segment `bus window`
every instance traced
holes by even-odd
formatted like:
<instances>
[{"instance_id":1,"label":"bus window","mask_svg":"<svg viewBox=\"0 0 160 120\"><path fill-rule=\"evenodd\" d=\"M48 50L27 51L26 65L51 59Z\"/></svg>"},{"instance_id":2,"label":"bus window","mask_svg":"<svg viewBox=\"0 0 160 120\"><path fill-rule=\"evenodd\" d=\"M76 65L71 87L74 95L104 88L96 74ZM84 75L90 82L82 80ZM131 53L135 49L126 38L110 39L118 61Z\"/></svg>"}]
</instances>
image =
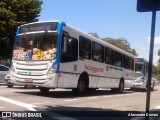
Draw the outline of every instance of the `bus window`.
<instances>
[{"instance_id":1,"label":"bus window","mask_svg":"<svg viewBox=\"0 0 160 120\"><path fill-rule=\"evenodd\" d=\"M123 56L123 67L127 69L129 69L130 64L129 63L130 61L128 56L124 55Z\"/></svg>"},{"instance_id":2,"label":"bus window","mask_svg":"<svg viewBox=\"0 0 160 120\"><path fill-rule=\"evenodd\" d=\"M134 70L134 59L130 58L129 59L129 68L130 70Z\"/></svg>"},{"instance_id":3,"label":"bus window","mask_svg":"<svg viewBox=\"0 0 160 120\"><path fill-rule=\"evenodd\" d=\"M64 36L66 37L63 37L62 44L62 49L61 58L61 62L69 62L76 61L78 58L78 40L74 38L67 36L69 37ZM66 49L63 49L64 48Z\"/></svg>"},{"instance_id":4,"label":"bus window","mask_svg":"<svg viewBox=\"0 0 160 120\"><path fill-rule=\"evenodd\" d=\"M81 58L90 59L91 59L91 40L88 39L81 36L79 38L79 55Z\"/></svg>"},{"instance_id":5,"label":"bus window","mask_svg":"<svg viewBox=\"0 0 160 120\"><path fill-rule=\"evenodd\" d=\"M114 65L114 51L112 49L105 47L105 63L107 64Z\"/></svg>"},{"instance_id":6,"label":"bus window","mask_svg":"<svg viewBox=\"0 0 160 120\"><path fill-rule=\"evenodd\" d=\"M99 62L104 62L104 47L100 44L93 41L92 44L92 60Z\"/></svg>"},{"instance_id":7,"label":"bus window","mask_svg":"<svg viewBox=\"0 0 160 120\"><path fill-rule=\"evenodd\" d=\"M122 67L122 54L118 52L115 52L115 66Z\"/></svg>"}]
</instances>

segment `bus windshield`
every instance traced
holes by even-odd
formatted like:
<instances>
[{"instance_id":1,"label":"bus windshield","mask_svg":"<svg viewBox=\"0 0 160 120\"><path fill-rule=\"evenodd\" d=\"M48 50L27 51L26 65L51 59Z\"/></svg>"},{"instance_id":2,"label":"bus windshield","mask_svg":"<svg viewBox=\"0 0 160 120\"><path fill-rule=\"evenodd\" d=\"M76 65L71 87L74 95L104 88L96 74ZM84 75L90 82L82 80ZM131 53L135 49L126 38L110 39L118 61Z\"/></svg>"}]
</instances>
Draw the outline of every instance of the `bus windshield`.
<instances>
[{"instance_id":1,"label":"bus windshield","mask_svg":"<svg viewBox=\"0 0 160 120\"><path fill-rule=\"evenodd\" d=\"M15 42L13 53L13 59L16 60L24 60L22 61L31 60L51 60L55 59L56 55L57 45L57 34L52 32L42 32L44 33L25 34L17 36Z\"/></svg>"},{"instance_id":2,"label":"bus windshield","mask_svg":"<svg viewBox=\"0 0 160 120\"><path fill-rule=\"evenodd\" d=\"M135 66L135 77L141 77L143 73L143 64L140 64L136 63Z\"/></svg>"}]
</instances>

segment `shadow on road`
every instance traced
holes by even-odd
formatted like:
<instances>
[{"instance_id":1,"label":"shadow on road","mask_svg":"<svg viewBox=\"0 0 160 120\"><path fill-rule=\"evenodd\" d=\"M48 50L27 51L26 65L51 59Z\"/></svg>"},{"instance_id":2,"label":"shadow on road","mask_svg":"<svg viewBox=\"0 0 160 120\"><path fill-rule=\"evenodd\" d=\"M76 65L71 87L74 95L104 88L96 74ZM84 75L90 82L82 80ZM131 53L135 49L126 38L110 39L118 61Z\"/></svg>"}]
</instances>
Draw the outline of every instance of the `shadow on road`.
<instances>
[{"instance_id":1,"label":"shadow on road","mask_svg":"<svg viewBox=\"0 0 160 120\"><path fill-rule=\"evenodd\" d=\"M119 95L119 93L115 93L110 90L99 90L87 92L86 94L82 95L78 95L72 92L72 90L67 90L66 92L65 88L63 91L63 89L59 91L57 90L54 91L54 90L47 92L49 93L43 94L38 90L35 91L34 88L32 92L31 90L29 91L26 90L26 91L15 92L21 94L23 94L34 95L46 97L55 98L62 98L62 99L66 98L70 98L83 97L93 96L97 97L95 96L111 95ZM133 91L125 91L121 94L125 94L134 93Z\"/></svg>"},{"instance_id":2,"label":"shadow on road","mask_svg":"<svg viewBox=\"0 0 160 120\"><path fill-rule=\"evenodd\" d=\"M56 117L56 118L65 117L70 117L67 119L76 120L130 120L135 117L133 116L129 116L130 113L135 114L133 113L139 114L143 112L139 111L119 111L112 109L95 108L87 107L78 107L62 106L55 106L57 107L50 106L46 106L46 107L45 111L48 111L46 112L43 111L42 114L46 117L53 117L51 118ZM65 118L63 119L65 120Z\"/></svg>"}]
</instances>

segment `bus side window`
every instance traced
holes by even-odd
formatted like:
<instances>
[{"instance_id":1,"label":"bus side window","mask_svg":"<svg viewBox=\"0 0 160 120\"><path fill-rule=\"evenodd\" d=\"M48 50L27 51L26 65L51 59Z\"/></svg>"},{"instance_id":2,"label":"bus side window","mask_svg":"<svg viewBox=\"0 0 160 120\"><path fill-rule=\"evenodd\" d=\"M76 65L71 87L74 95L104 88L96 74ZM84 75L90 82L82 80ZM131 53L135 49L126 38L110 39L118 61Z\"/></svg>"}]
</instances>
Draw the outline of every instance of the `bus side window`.
<instances>
[{"instance_id":1,"label":"bus side window","mask_svg":"<svg viewBox=\"0 0 160 120\"><path fill-rule=\"evenodd\" d=\"M105 47L105 63L107 64L114 65L114 51L112 49Z\"/></svg>"},{"instance_id":2,"label":"bus side window","mask_svg":"<svg viewBox=\"0 0 160 120\"><path fill-rule=\"evenodd\" d=\"M134 59L130 58L129 61L129 68L130 70L134 70Z\"/></svg>"},{"instance_id":3,"label":"bus side window","mask_svg":"<svg viewBox=\"0 0 160 120\"><path fill-rule=\"evenodd\" d=\"M123 56L123 67L127 69L129 69L130 64L129 63L130 61L128 56L124 55Z\"/></svg>"},{"instance_id":4,"label":"bus side window","mask_svg":"<svg viewBox=\"0 0 160 120\"><path fill-rule=\"evenodd\" d=\"M120 67L122 67L122 54L118 52L115 52L115 66Z\"/></svg>"},{"instance_id":5,"label":"bus side window","mask_svg":"<svg viewBox=\"0 0 160 120\"><path fill-rule=\"evenodd\" d=\"M78 40L69 36L67 37L68 36L63 36L62 45L61 44L62 49L61 56L61 62L70 62L78 60Z\"/></svg>"},{"instance_id":6,"label":"bus side window","mask_svg":"<svg viewBox=\"0 0 160 120\"><path fill-rule=\"evenodd\" d=\"M79 38L79 54L80 58L91 59L91 40L88 39L81 36Z\"/></svg>"},{"instance_id":7,"label":"bus side window","mask_svg":"<svg viewBox=\"0 0 160 120\"><path fill-rule=\"evenodd\" d=\"M103 45L100 44L93 41L92 44L92 60L99 62L104 62L104 49Z\"/></svg>"}]
</instances>

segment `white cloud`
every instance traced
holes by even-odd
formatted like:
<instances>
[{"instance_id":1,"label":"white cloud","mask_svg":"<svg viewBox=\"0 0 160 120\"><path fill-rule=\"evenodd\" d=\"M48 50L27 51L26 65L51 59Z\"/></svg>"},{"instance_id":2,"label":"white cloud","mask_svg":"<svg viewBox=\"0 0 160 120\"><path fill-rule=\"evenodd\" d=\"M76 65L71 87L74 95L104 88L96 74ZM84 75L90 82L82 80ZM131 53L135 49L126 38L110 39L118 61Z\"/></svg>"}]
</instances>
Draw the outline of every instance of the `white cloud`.
<instances>
[{"instance_id":1,"label":"white cloud","mask_svg":"<svg viewBox=\"0 0 160 120\"><path fill-rule=\"evenodd\" d=\"M159 58L158 53L158 49L160 49L160 36L158 36L154 38L154 47L153 60L153 64L156 65L157 65L158 60ZM148 46L149 48L150 46L150 38L149 36L147 40ZM149 49L148 51L148 59L149 57ZM147 51L147 50L146 49L146 51Z\"/></svg>"},{"instance_id":2,"label":"white cloud","mask_svg":"<svg viewBox=\"0 0 160 120\"><path fill-rule=\"evenodd\" d=\"M138 57L144 57L148 62L149 60L149 45L145 46L147 47L139 47L138 49L139 53L138 51ZM158 53L158 49L160 49L160 47L156 46L154 46L153 59L153 64L156 65L157 65L157 63L159 58Z\"/></svg>"},{"instance_id":3,"label":"white cloud","mask_svg":"<svg viewBox=\"0 0 160 120\"><path fill-rule=\"evenodd\" d=\"M139 47L140 50L145 50L145 48L143 47Z\"/></svg>"},{"instance_id":4,"label":"white cloud","mask_svg":"<svg viewBox=\"0 0 160 120\"><path fill-rule=\"evenodd\" d=\"M154 45L160 45L160 36L156 37L154 39ZM150 37L148 37L147 43L150 44Z\"/></svg>"}]
</instances>

